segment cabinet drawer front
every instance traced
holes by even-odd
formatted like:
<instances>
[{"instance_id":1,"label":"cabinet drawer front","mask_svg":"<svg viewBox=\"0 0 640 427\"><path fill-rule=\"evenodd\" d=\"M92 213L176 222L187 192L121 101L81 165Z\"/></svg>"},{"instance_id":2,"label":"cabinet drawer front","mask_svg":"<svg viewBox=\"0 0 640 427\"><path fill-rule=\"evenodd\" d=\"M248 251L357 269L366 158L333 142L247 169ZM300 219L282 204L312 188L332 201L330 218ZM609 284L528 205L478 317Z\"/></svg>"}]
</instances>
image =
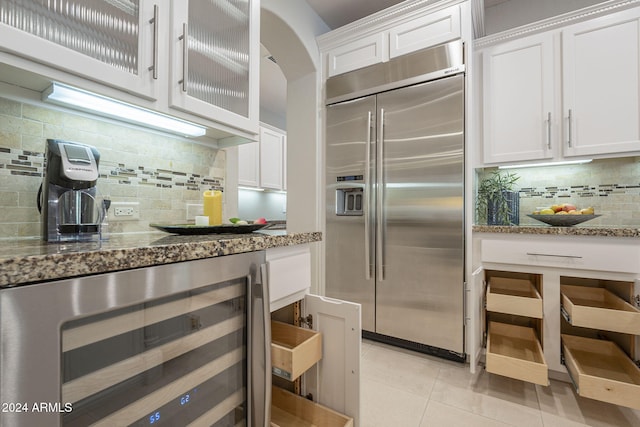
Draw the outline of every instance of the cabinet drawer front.
<instances>
[{"instance_id":1,"label":"cabinet drawer front","mask_svg":"<svg viewBox=\"0 0 640 427\"><path fill-rule=\"evenodd\" d=\"M546 386L549 384L548 377L548 367L544 358L542 348L533 329L525 327L495 322L490 322L487 345L486 368L488 372Z\"/></svg>"},{"instance_id":2,"label":"cabinet drawer front","mask_svg":"<svg viewBox=\"0 0 640 427\"><path fill-rule=\"evenodd\" d=\"M267 250L267 258L270 292L270 300L272 304L277 301L290 295L305 291L309 289L311 284L311 272L310 268L311 264L309 247L304 246L303 247L283 248L276 248Z\"/></svg>"},{"instance_id":3,"label":"cabinet drawer front","mask_svg":"<svg viewBox=\"0 0 640 427\"><path fill-rule=\"evenodd\" d=\"M418 18L393 28L389 32L389 57L394 58L405 54L460 38L461 34L460 21L460 10L458 5L450 8Z\"/></svg>"},{"instance_id":4,"label":"cabinet drawer front","mask_svg":"<svg viewBox=\"0 0 640 427\"><path fill-rule=\"evenodd\" d=\"M492 277L489 282L487 293L487 310L490 311L516 315L542 319L543 315L542 298L532 283L527 280L496 277Z\"/></svg>"},{"instance_id":5,"label":"cabinet drawer front","mask_svg":"<svg viewBox=\"0 0 640 427\"><path fill-rule=\"evenodd\" d=\"M385 38L385 34L382 33L369 36L340 47L328 53L328 73L329 77L382 62L388 59L388 55L385 55L386 47Z\"/></svg>"},{"instance_id":6,"label":"cabinet drawer front","mask_svg":"<svg viewBox=\"0 0 640 427\"><path fill-rule=\"evenodd\" d=\"M640 311L611 292L606 289L581 286L561 285L562 305L569 317L572 325L576 326L636 335L640 335Z\"/></svg>"},{"instance_id":7,"label":"cabinet drawer front","mask_svg":"<svg viewBox=\"0 0 640 427\"><path fill-rule=\"evenodd\" d=\"M482 261L496 263L569 268L588 270L609 271L627 273L640 273L640 245L622 245L599 243L578 244L574 242L542 241L522 241L483 239L481 244L482 250Z\"/></svg>"},{"instance_id":8,"label":"cabinet drawer front","mask_svg":"<svg viewBox=\"0 0 640 427\"><path fill-rule=\"evenodd\" d=\"M640 370L617 345L610 341L600 340L562 334L562 340L566 364L568 371L577 387L578 394L582 396L632 408L640 409Z\"/></svg>"}]
</instances>

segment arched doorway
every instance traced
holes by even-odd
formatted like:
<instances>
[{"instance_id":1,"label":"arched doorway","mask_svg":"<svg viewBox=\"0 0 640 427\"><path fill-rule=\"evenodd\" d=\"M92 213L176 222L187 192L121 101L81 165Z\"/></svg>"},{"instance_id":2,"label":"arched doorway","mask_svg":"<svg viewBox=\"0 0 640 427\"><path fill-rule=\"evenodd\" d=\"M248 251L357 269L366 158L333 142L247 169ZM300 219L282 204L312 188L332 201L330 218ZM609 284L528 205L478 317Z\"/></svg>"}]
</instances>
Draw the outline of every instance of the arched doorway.
<instances>
[{"instance_id":1,"label":"arched doorway","mask_svg":"<svg viewBox=\"0 0 640 427\"><path fill-rule=\"evenodd\" d=\"M329 29L305 2L295 2L272 0L263 0L261 4L261 42L276 59L287 80L287 106L286 110L287 136L287 231L292 232L302 232L319 231L323 229L321 212L320 195L322 191L322 172L321 168L322 150L319 141L318 111L320 94L317 77L318 67L320 59L315 37ZM316 248L312 252L312 291L317 293L319 280L320 250Z\"/></svg>"}]
</instances>

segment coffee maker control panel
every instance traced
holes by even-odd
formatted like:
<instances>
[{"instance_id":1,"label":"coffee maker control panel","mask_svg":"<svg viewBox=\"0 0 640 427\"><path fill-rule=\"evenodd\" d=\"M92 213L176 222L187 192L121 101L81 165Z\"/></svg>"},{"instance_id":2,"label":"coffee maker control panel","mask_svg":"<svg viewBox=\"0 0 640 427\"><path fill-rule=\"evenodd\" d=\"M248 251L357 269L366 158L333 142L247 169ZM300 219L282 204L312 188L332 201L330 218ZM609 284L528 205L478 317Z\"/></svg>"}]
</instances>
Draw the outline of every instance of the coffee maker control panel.
<instances>
[{"instance_id":1,"label":"coffee maker control panel","mask_svg":"<svg viewBox=\"0 0 640 427\"><path fill-rule=\"evenodd\" d=\"M93 181L97 180L99 174L97 164L91 149L86 146L62 143L60 152L62 164L62 172L67 179L77 181Z\"/></svg>"}]
</instances>

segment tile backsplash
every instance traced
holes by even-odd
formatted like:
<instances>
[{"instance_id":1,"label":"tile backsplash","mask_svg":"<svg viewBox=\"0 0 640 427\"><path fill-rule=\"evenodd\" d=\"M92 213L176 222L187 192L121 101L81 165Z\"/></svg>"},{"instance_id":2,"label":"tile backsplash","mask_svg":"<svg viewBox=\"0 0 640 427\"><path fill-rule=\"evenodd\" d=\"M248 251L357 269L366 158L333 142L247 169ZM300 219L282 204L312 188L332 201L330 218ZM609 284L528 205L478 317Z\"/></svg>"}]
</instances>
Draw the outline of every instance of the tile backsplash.
<instances>
[{"instance_id":1,"label":"tile backsplash","mask_svg":"<svg viewBox=\"0 0 640 427\"><path fill-rule=\"evenodd\" d=\"M187 204L202 204L202 191L209 189L224 190L226 162L224 150L196 143L187 139L52 108L46 106L20 102L0 97L0 208L2 212L0 219L0 239L5 238L40 236L40 217L35 199L43 176L45 141L49 138L68 140L95 146L100 153L98 194L110 196L112 202L139 202L140 220L110 222L111 233L149 231L149 224L155 222L186 223Z\"/></svg>"},{"instance_id":2,"label":"tile backsplash","mask_svg":"<svg viewBox=\"0 0 640 427\"><path fill-rule=\"evenodd\" d=\"M539 208L550 206L554 204L571 203L579 208L594 207L595 213L603 216L582 224L586 226L599 226L640 227L640 157L627 157L623 158L594 160L590 163L578 165L552 166L515 169L508 171L516 174L520 177L515 186L520 196L520 225L541 225L542 223L526 216ZM478 172L479 181L493 172L496 168L488 168Z\"/></svg>"}]
</instances>

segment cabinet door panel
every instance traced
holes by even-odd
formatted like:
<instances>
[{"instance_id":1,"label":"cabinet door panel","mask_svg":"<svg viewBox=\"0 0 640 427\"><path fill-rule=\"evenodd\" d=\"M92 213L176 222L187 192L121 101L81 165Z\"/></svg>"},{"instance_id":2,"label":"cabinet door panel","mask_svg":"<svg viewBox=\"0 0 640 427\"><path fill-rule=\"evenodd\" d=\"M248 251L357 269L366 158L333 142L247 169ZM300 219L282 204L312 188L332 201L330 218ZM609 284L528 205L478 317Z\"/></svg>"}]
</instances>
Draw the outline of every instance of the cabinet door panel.
<instances>
[{"instance_id":1,"label":"cabinet door panel","mask_svg":"<svg viewBox=\"0 0 640 427\"><path fill-rule=\"evenodd\" d=\"M565 154L569 156L616 153L640 150L640 23L638 10L620 13L569 27L562 31L563 55L563 91L565 123Z\"/></svg>"},{"instance_id":2,"label":"cabinet door panel","mask_svg":"<svg viewBox=\"0 0 640 427\"><path fill-rule=\"evenodd\" d=\"M484 292L485 282L484 278L485 274L485 270L481 267L472 273L472 279L466 291L466 313L467 321L466 326L467 346L471 373L475 373L482 354L484 330Z\"/></svg>"},{"instance_id":3,"label":"cabinet door panel","mask_svg":"<svg viewBox=\"0 0 640 427\"><path fill-rule=\"evenodd\" d=\"M260 187L277 190L282 190L283 186L282 184L283 178L282 172L283 134L266 128L260 128Z\"/></svg>"},{"instance_id":4,"label":"cabinet door panel","mask_svg":"<svg viewBox=\"0 0 640 427\"><path fill-rule=\"evenodd\" d=\"M354 426L359 427L360 389L361 322L361 308L359 304L309 294L305 296L305 305L304 310L306 315L311 315L313 319L313 329L321 333L323 341L323 356L316 366L308 371L306 378L307 391L311 392L317 402L334 410L354 418Z\"/></svg>"},{"instance_id":5,"label":"cabinet door panel","mask_svg":"<svg viewBox=\"0 0 640 427\"><path fill-rule=\"evenodd\" d=\"M459 6L454 6L413 20L393 28L389 32L389 57L394 58L421 49L443 43L460 38L461 33L460 20L460 10Z\"/></svg>"},{"instance_id":6,"label":"cabinet door panel","mask_svg":"<svg viewBox=\"0 0 640 427\"><path fill-rule=\"evenodd\" d=\"M388 59L388 50L384 33L380 33L357 40L335 49L328 53L328 75L329 77L382 62Z\"/></svg>"},{"instance_id":7,"label":"cabinet door panel","mask_svg":"<svg viewBox=\"0 0 640 427\"><path fill-rule=\"evenodd\" d=\"M554 76L553 39L551 34L543 34L504 44L488 50L483 54L484 102L484 163L493 163L543 159L552 157L553 132L554 110Z\"/></svg>"},{"instance_id":8,"label":"cabinet door panel","mask_svg":"<svg viewBox=\"0 0 640 427\"><path fill-rule=\"evenodd\" d=\"M238 146L238 184L241 185L253 187L259 187L259 173L260 169L259 160L259 142L253 142L251 143L243 144Z\"/></svg>"},{"instance_id":9,"label":"cabinet door panel","mask_svg":"<svg viewBox=\"0 0 640 427\"><path fill-rule=\"evenodd\" d=\"M78 0L63 0L56 2L28 1L24 2L0 2L0 49L36 62L152 99L157 99L158 85L154 79L154 64L157 72L158 60L154 53L158 40L153 37L159 23L154 18L158 13L169 13L163 2L156 10L152 1L142 0L117 3L101 0L93 1L90 5Z\"/></svg>"},{"instance_id":10,"label":"cabinet door panel","mask_svg":"<svg viewBox=\"0 0 640 427\"><path fill-rule=\"evenodd\" d=\"M258 71L259 49L259 14L258 1L235 2L227 0L214 0L205 2L193 1L172 2L172 26L170 35L171 61L170 106L254 134L258 134L258 94L259 76Z\"/></svg>"}]
</instances>

